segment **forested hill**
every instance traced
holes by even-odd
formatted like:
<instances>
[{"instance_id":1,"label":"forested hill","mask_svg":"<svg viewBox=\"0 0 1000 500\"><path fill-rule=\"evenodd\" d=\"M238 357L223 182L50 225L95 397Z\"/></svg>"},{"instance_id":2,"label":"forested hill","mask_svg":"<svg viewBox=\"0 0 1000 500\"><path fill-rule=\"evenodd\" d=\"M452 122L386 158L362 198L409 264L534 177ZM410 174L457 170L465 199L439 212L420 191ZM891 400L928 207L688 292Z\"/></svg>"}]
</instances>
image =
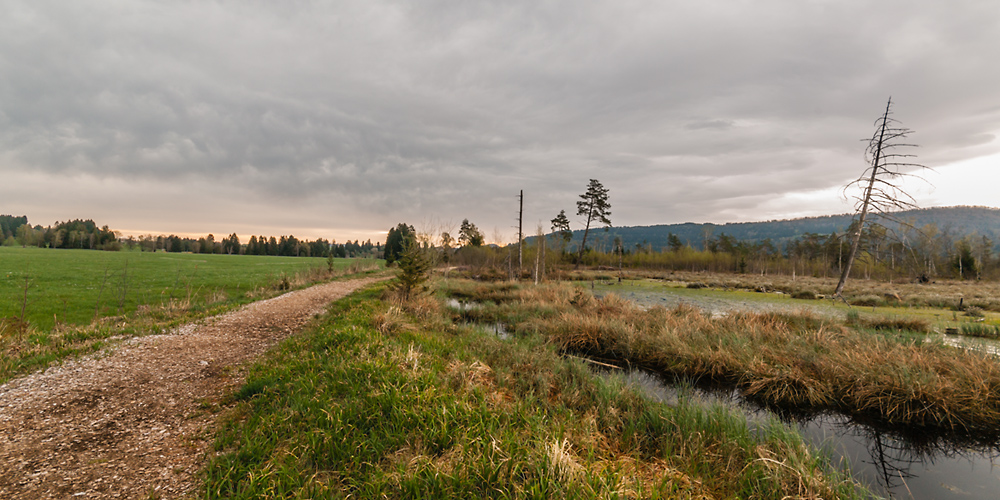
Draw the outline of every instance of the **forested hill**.
<instances>
[{"instance_id":1,"label":"forested hill","mask_svg":"<svg viewBox=\"0 0 1000 500\"><path fill-rule=\"evenodd\" d=\"M668 238L670 234L676 235L680 241L697 249L702 249L706 240L724 234L735 239L754 242L768 239L777 244L799 237L806 233L829 235L834 232L841 233L849 227L854 216L847 214L761 222L714 224L691 223L645 226L620 227L592 230L588 242L594 241L593 247L609 250L614 237L619 236L627 248L650 245L654 251L668 247ZM957 239L967 235L975 234L988 237L996 243L1000 241L1000 208L958 206L954 207L937 207L899 212L893 216L918 228L933 224L940 233L946 233ZM583 230L575 230L572 246L579 243L583 235Z\"/></svg>"}]
</instances>

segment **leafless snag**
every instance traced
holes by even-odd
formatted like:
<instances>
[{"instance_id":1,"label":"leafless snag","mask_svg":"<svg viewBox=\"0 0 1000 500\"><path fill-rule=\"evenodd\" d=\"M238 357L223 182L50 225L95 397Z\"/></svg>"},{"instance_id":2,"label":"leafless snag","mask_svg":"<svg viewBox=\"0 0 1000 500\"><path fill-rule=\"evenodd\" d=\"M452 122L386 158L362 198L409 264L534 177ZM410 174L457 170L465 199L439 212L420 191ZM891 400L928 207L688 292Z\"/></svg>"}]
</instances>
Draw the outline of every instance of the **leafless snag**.
<instances>
[{"instance_id":1,"label":"leafless snag","mask_svg":"<svg viewBox=\"0 0 1000 500\"><path fill-rule=\"evenodd\" d=\"M901 126L899 122L891 117L891 97L887 102L884 113L875 121L875 131L866 149L866 155L869 165L860 177L846 186L845 191L855 186L862 188L862 194L857 197L856 210L858 214L850 250L834 295L840 297L856 257L868 215L874 213L886 219L894 220L890 212L916 208L915 199L901 188L901 181L906 177L920 177L904 171L915 168L926 169L923 165L906 160L916 155L901 152L899 148L916 147L916 145L904 142L912 130Z\"/></svg>"}]
</instances>

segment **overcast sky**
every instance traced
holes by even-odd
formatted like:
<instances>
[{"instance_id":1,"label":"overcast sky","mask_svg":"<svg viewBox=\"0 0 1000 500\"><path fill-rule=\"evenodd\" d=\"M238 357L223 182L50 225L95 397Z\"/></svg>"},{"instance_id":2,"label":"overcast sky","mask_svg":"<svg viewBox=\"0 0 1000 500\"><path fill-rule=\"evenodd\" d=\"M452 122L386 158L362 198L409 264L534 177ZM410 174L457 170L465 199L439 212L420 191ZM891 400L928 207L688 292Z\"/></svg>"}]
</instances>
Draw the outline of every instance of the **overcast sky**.
<instances>
[{"instance_id":1,"label":"overcast sky","mask_svg":"<svg viewBox=\"0 0 1000 500\"><path fill-rule=\"evenodd\" d=\"M936 170L910 188L920 205L996 205L1000 176L1000 7L995 0L973 1L627 1L298 1L0 0L0 214L27 215L33 225L84 217L127 233L296 235L301 238L374 239L400 221L425 230L453 230L467 217L492 240L495 231L510 241L520 189L525 191L525 225L529 233L564 209L572 216L578 196L593 177L609 188L614 225L765 220L850 212L840 189L865 169L864 140L891 95L895 118L912 130L919 162Z\"/></svg>"}]
</instances>

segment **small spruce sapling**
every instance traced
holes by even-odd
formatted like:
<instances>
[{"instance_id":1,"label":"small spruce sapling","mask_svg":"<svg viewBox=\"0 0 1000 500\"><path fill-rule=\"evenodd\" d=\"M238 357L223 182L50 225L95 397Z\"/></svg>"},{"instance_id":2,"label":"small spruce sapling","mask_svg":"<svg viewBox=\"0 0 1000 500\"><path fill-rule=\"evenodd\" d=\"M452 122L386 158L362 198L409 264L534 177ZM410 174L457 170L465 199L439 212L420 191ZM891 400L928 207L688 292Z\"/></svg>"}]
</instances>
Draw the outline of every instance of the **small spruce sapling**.
<instances>
[{"instance_id":1,"label":"small spruce sapling","mask_svg":"<svg viewBox=\"0 0 1000 500\"><path fill-rule=\"evenodd\" d=\"M404 240L403 250L397 261L397 265L400 271L396 282L393 286L403 301L409 300L413 296L425 290L421 285L428 280L432 264L430 259L413 237Z\"/></svg>"}]
</instances>

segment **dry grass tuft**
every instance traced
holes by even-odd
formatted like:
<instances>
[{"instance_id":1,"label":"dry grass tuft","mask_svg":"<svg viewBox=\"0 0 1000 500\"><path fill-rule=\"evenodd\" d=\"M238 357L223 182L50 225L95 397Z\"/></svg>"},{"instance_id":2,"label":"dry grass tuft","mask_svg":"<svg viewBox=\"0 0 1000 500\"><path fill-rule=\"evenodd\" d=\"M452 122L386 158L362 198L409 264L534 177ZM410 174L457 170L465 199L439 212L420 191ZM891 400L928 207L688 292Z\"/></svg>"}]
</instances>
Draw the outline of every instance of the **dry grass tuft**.
<instances>
[{"instance_id":1,"label":"dry grass tuft","mask_svg":"<svg viewBox=\"0 0 1000 500\"><path fill-rule=\"evenodd\" d=\"M623 455L610 460L595 462L592 470L597 473L604 473L608 471L615 471L620 481L617 486L617 495L626 498L646 498L652 485L669 484L676 497L670 498L683 498L693 500L711 500L715 498L699 479L694 478L671 466L668 462L658 459L641 461L627 455Z\"/></svg>"},{"instance_id":2,"label":"dry grass tuft","mask_svg":"<svg viewBox=\"0 0 1000 500\"><path fill-rule=\"evenodd\" d=\"M559 479L563 481L573 481L578 477L583 469L574 453L572 451L572 446L568 440L564 439L557 439L553 443L546 445L546 451L550 464L551 468Z\"/></svg>"},{"instance_id":3,"label":"dry grass tuft","mask_svg":"<svg viewBox=\"0 0 1000 500\"><path fill-rule=\"evenodd\" d=\"M408 321L405 314L399 306L391 306L384 311L377 313L372 316L372 323L374 328L380 333L384 335L390 335L405 331L412 331L414 328Z\"/></svg>"}]
</instances>

